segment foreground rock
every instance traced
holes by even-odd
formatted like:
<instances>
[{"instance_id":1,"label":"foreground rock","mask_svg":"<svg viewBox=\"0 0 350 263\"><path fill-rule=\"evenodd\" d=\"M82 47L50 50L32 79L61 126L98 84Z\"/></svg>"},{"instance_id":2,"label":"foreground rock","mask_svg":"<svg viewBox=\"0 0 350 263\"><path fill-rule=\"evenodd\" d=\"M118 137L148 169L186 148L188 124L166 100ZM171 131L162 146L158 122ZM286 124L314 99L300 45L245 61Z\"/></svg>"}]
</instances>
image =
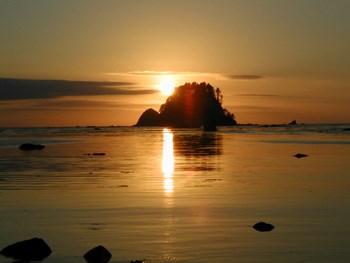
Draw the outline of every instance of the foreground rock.
<instances>
[{"instance_id":1,"label":"foreground rock","mask_svg":"<svg viewBox=\"0 0 350 263\"><path fill-rule=\"evenodd\" d=\"M49 256L52 252L51 248L47 245L43 239L38 238L35 238L31 239L18 242L8 246L1 250L1 254L7 257L10 257L17 260L24 261L40 261L44 259Z\"/></svg>"},{"instance_id":2,"label":"foreground rock","mask_svg":"<svg viewBox=\"0 0 350 263\"><path fill-rule=\"evenodd\" d=\"M90 250L86 253L84 255L85 260L89 263L106 263L112 258L112 254L104 247L100 245Z\"/></svg>"},{"instance_id":3,"label":"foreground rock","mask_svg":"<svg viewBox=\"0 0 350 263\"><path fill-rule=\"evenodd\" d=\"M40 150L45 148L45 146L44 145L36 144L26 143L21 145L20 144L19 149L26 151L35 150Z\"/></svg>"},{"instance_id":4,"label":"foreground rock","mask_svg":"<svg viewBox=\"0 0 350 263\"><path fill-rule=\"evenodd\" d=\"M271 224L263 222L258 222L260 223L257 223L252 227L256 230L261 232L265 232L270 231L274 229L274 226Z\"/></svg>"},{"instance_id":5,"label":"foreground rock","mask_svg":"<svg viewBox=\"0 0 350 263\"><path fill-rule=\"evenodd\" d=\"M298 153L294 155L294 157L299 158L303 158L309 156L306 154Z\"/></svg>"}]
</instances>

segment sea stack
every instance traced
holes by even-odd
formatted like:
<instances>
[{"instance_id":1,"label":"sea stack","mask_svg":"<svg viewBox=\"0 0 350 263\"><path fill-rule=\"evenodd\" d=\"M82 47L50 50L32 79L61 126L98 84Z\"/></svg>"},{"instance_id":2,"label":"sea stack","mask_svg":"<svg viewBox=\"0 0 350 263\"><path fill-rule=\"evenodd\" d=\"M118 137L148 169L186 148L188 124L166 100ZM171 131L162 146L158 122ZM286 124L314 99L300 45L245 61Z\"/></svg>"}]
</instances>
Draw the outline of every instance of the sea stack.
<instances>
[{"instance_id":1,"label":"sea stack","mask_svg":"<svg viewBox=\"0 0 350 263\"><path fill-rule=\"evenodd\" d=\"M185 83L184 85L176 87L172 95L167 98L165 103L160 106L159 113L153 109L148 109L142 113L135 126L156 126L180 128L197 128L204 127L204 131L216 131L216 126L232 126L237 124L234 115L222 106L223 100L223 96L219 88L215 88L208 83L203 82L199 83L194 82L192 83Z\"/></svg>"}]
</instances>

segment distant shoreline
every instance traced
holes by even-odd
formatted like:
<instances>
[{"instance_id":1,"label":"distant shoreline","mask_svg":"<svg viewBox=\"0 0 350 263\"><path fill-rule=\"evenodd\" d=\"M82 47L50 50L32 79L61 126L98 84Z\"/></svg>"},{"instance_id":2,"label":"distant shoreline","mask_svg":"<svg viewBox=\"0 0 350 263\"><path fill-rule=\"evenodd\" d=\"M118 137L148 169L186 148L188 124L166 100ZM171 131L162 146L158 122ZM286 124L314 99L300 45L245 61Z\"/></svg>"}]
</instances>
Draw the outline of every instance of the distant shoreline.
<instances>
[{"instance_id":1,"label":"distant shoreline","mask_svg":"<svg viewBox=\"0 0 350 263\"><path fill-rule=\"evenodd\" d=\"M128 128L145 128L149 127L151 128L155 128L160 127L158 128L170 127L168 126L144 126L140 127L132 125L86 125L88 126L81 125L77 125L75 126L25 126L5 127L0 127L0 130L5 129L44 129L75 128ZM286 123L239 123L234 126L272 126L270 127L277 126L293 126ZM295 125L297 126L308 125L315 125L313 126L322 125L350 125L350 123L302 123ZM217 126L220 127L235 127L233 126Z\"/></svg>"}]
</instances>

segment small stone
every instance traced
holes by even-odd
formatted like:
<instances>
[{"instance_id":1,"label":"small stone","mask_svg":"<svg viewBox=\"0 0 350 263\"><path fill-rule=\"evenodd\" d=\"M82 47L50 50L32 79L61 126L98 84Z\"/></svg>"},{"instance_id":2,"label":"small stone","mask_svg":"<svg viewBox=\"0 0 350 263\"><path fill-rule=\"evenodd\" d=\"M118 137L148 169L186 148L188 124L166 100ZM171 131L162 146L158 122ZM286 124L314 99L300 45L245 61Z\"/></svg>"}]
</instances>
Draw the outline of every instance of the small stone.
<instances>
[{"instance_id":1,"label":"small stone","mask_svg":"<svg viewBox=\"0 0 350 263\"><path fill-rule=\"evenodd\" d=\"M274 226L271 224L263 222L258 222L260 223L257 223L252 227L256 230L261 232L265 232L270 231L274 229Z\"/></svg>"},{"instance_id":2,"label":"small stone","mask_svg":"<svg viewBox=\"0 0 350 263\"><path fill-rule=\"evenodd\" d=\"M307 157L309 155L306 154L298 153L294 155L294 157L299 158Z\"/></svg>"},{"instance_id":3,"label":"small stone","mask_svg":"<svg viewBox=\"0 0 350 263\"><path fill-rule=\"evenodd\" d=\"M26 151L35 150L40 150L45 148L45 146L44 145L36 144L26 143L21 145L20 144L19 149Z\"/></svg>"},{"instance_id":4,"label":"small stone","mask_svg":"<svg viewBox=\"0 0 350 263\"><path fill-rule=\"evenodd\" d=\"M24 261L40 261L44 259L49 256L52 252L51 248L47 245L43 239L37 238L32 238L32 239L21 241L8 246L1 250L1 254L7 257L10 257L17 260Z\"/></svg>"},{"instance_id":5,"label":"small stone","mask_svg":"<svg viewBox=\"0 0 350 263\"><path fill-rule=\"evenodd\" d=\"M98 246L90 250L86 253L84 255L86 262L91 263L106 263L112 258L112 254L104 247L101 245Z\"/></svg>"}]
</instances>

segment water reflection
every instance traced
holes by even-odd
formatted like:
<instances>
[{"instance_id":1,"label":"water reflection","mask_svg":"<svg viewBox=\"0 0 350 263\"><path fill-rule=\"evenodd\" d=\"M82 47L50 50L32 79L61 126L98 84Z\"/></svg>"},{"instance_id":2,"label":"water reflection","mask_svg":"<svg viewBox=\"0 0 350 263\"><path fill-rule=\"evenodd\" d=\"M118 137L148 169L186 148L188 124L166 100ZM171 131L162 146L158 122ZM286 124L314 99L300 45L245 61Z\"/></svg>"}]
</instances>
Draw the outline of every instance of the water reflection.
<instances>
[{"instance_id":1,"label":"water reflection","mask_svg":"<svg viewBox=\"0 0 350 263\"><path fill-rule=\"evenodd\" d=\"M174 141L176 150L180 155L189 156L198 156L196 157L215 155L222 155L222 135L214 133L201 133L199 134L179 134L174 137Z\"/></svg>"},{"instance_id":2,"label":"water reflection","mask_svg":"<svg viewBox=\"0 0 350 263\"><path fill-rule=\"evenodd\" d=\"M211 171L219 171L221 166L221 159L220 157L223 153L223 138L221 134L213 133L207 133L197 132L195 133L175 133L173 138L174 144L175 153L178 159L177 168L188 171L204 172Z\"/></svg>"},{"instance_id":3,"label":"water reflection","mask_svg":"<svg viewBox=\"0 0 350 263\"><path fill-rule=\"evenodd\" d=\"M165 193L172 193L174 190L173 178L174 168L174 151L173 138L173 134L170 130L165 128L164 130L163 128L163 151L162 168L164 180L164 189Z\"/></svg>"}]
</instances>

